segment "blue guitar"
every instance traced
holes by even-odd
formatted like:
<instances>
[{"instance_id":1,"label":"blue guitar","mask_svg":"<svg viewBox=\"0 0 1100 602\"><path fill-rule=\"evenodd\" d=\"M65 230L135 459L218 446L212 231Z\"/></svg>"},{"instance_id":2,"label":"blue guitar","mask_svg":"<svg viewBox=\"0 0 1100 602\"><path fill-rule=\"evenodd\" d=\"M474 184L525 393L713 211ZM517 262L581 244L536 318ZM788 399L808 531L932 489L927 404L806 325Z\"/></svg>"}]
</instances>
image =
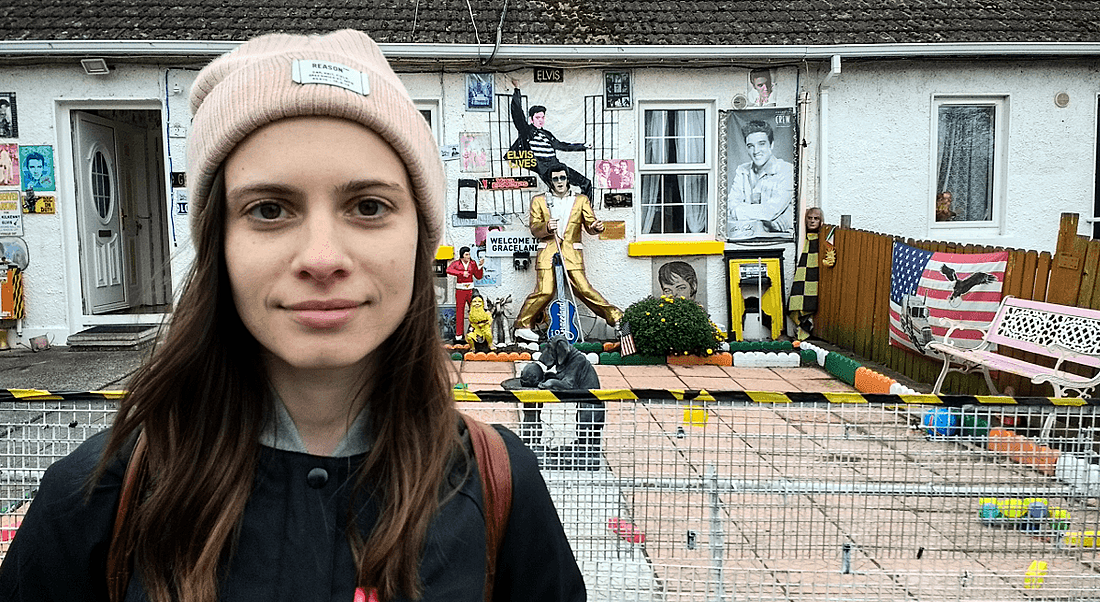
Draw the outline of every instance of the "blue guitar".
<instances>
[{"instance_id":1,"label":"blue guitar","mask_svg":"<svg viewBox=\"0 0 1100 602\"><path fill-rule=\"evenodd\" d=\"M546 337L551 338L558 335L564 335L569 343L572 344L582 339L577 314L577 308L575 302L565 294L565 286L567 275L562 259L560 244L555 232L554 240L558 247L558 252L553 255L553 265L555 273L556 294L555 299L549 306L550 324Z\"/></svg>"}]
</instances>

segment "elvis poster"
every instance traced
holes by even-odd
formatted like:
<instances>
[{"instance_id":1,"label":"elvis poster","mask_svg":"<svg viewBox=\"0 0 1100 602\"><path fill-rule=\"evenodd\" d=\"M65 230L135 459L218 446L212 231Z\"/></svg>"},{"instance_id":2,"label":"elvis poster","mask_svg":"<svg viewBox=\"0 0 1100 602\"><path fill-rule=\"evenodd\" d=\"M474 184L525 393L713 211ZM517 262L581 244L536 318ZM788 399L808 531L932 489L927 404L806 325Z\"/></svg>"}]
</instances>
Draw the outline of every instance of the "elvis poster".
<instances>
[{"instance_id":1,"label":"elvis poster","mask_svg":"<svg viewBox=\"0 0 1100 602\"><path fill-rule=\"evenodd\" d=\"M725 112L722 118L722 138L724 145L724 182L723 191L726 203L726 240L737 242L759 240L794 240L795 174L797 126L796 114L794 108L763 108Z\"/></svg>"}]
</instances>

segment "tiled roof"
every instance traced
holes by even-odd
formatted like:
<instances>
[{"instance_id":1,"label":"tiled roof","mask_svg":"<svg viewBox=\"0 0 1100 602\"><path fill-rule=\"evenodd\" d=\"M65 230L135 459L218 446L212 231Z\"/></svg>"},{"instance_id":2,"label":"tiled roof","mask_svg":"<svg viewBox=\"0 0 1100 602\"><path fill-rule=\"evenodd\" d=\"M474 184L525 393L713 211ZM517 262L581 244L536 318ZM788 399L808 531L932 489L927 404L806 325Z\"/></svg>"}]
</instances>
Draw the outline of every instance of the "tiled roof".
<instances>
[{"instance_id":1,"label":"tiled roof","mask_svg":"<svg viewBox=\"0 0 1100 602\"><path fill-rule=\"evenodd\" d=\"M837 0L709 1L515 0L257 0L4 0L0 5L0 40L241 40L272 31L308 33L350 27L369 32L378 42L493 43L503 7L508 6L501 33L504 44L721 45L818 45L872 43L955 42L1100 42L1100 3L1087 0Z\"/></svg>"}]
</instances>

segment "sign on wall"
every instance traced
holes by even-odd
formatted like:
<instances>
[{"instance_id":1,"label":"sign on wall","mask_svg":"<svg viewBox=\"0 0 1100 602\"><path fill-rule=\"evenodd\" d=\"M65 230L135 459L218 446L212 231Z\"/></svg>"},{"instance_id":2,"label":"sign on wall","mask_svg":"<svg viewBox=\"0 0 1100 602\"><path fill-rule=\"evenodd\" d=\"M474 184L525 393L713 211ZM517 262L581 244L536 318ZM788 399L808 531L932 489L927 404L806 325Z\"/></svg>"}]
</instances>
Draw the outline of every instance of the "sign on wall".
<instances>
[{"instance_id":1,"label":"sign on wall","mask_svg":"<svg viewBox=\"0 0 1100 602\"><path fill-rule=\"evenodd\" d=\"M19 191L2 191L0 194L0 236L23 237L23 225L21 204Z\"/></svg>"},{"instance_id":2,"label":"sign on wall","mask_svg":"<svg viewBox=\"0 0 1100 602\"><path fill-rule=\"evenodd\" d=\"M533 83L564 83L564 68L542 67L533 68Z\"/></svg>"},{"instance_id":3,"label":"sign on wall","mask_svg":"<svg viewBox=\"0 0 1100 602\"><path fill-rule=\"evenodd\" d=\"M538 240L525 231L491 231L486 234L486 256L491 257L512 257L515 252L521 252L525 251L534 255L538 248Z\"/></svg>"},{"instance_id":4,"label":"sign on wall","mask_svg":"<svg viewBox=\"0 0 1100 602\"><path fill-rule=\"evenodd\" d=\"M478 185L480 190L525 190L537 188L537 182L535 177L531 176L517 176L515 177L487 177L478 179Z\"/></svg>"},{"instance_id":5,"label":"sign on wall","mask_svg":"<svg viewBox=\"0 0 1100 602\"><path fill-rule=\"evenodd\" d=\"M32 188L25 192L22 206L24 214L54 214L56 210L56 197L53 195L37 195Z\"/></svg>"}]
</instances>

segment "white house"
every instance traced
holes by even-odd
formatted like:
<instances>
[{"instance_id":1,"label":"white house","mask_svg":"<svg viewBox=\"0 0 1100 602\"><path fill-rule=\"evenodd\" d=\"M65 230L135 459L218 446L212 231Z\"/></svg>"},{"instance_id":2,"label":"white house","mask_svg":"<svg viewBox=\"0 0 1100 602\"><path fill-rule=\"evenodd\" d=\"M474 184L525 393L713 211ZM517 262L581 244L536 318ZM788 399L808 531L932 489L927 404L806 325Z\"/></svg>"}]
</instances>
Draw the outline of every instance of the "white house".
<instances>
[{"instance_id":1,"label":"white house","mask_svg":"<svg viewBox=\"0 0 1100 602\"><path fill-rule=\"evenodd\" d=\"M802 236L801 215L807 207L822 207L830 224L850 215L852 226L910 237L1054 250L1060 212L1096 216L1100 9L1064 9L1018 0L987 8L980 2L911 3L905 8L869 9L865 3L839 1L822 12L805 3L666 2L538 3L531 0L459 3L381 2L360 8L337 8L303 0L262 8L195 0L169 9L138 0L99 2L93 7L69 0L48 9L20 1L0 15L0 164L0 239L10 260L25 248L24 319L4 322L11 345L45 333L57 343L94 326L158 324L169 309L191 259L185 171L189 87L201 66L249 37L271 31L310 33L346 27L363 29L378 40L436 133L447 169L450 222L439 258L445 262L462 247L484 245L491 273L478 289L493 299L511 295L513 315L534 283L533 269L516 269L513 251L523 248L530 197L546 187L514 189L532 177L521 156L505 156L517 133L508 110L514 81L520 85L522 107L545 106L546 128L562 141L588 144L586 151L559 151L559 159L593 181L606 165L625 169L622 181L593 187L592 202L608 231L584 241L589 280L620 308L661 290L656 275L663 264L683 261L695 271L699 299L717 324L740 330L742 315L731 315L731 295L758 294L752 285L731 293L730 273L759 258L776 263L771 287L788 287ZM752 162L744 143L756 120L771 128L774 176L789 168L794 190L745 188L736 173ZM36 184L32 203L24 189L33 152L42 156L53 181ZM611 335L602 322L583 309L582 328L597 339ZM937 221L935 197L945 190L952 193L951 218ZM453 304L453 283L439 278L439 299ZM4 199L15 199L31 213L4 210Z\"/></svg>"}]
</instances>

